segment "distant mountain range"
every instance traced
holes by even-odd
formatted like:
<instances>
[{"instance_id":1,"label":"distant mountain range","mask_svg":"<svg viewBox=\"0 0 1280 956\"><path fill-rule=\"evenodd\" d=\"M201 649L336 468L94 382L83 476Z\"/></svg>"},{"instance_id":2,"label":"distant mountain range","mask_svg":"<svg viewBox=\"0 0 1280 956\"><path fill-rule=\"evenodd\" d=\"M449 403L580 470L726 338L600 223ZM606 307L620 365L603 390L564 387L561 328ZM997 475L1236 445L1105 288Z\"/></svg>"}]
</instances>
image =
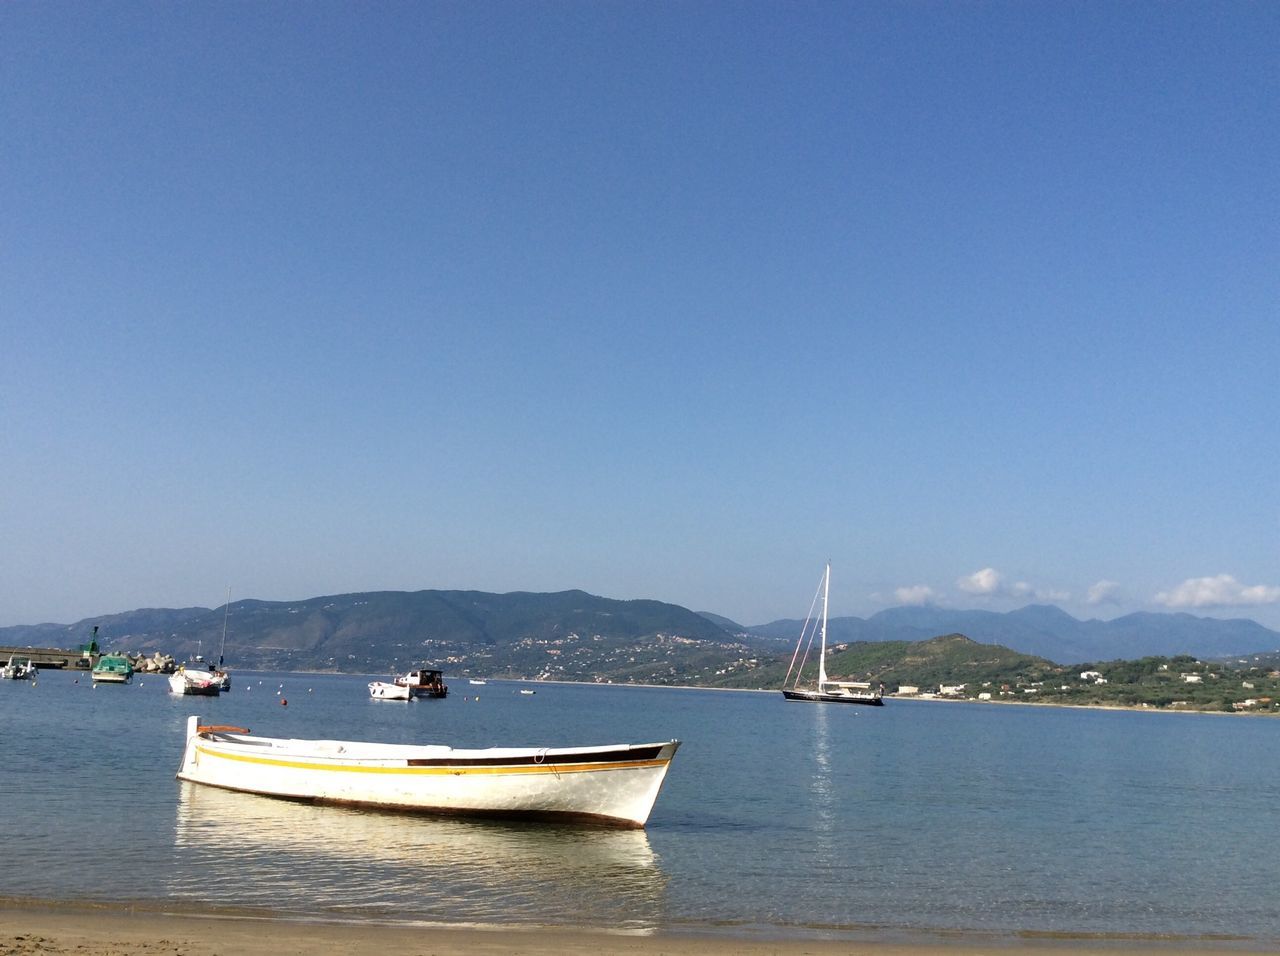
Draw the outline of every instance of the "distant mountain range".
<instances>
[{"instance_id":1,"label":"distant mountain range","mask_svg":"<svg viewBox=\"0 0 1280 956\"><path fill-rule=\"evenodd\" d=\"M920 641L942 634L959 633L981 643L995 644L1062 664L1188 654L1204 659L1230 658L1280 649L1280 634L1248 619L1211 619L1180 613L1133 613L1110 621L1080 620L1052 605L1031 605L1006 613L977 610L950 610L933 607L901 607L884 610L866 619L855 617L834 618L828 621L828 642L886 641L891 640ZM774 640L794 642L798 638L803 621L784 620L745 629L749 634Z\"/></svg>"},{"instance_id":2,"label":"distant mountain range","mask_svg":"<svg viewBox=\"0 0 1280 956\"><path fill-rule=\"evenodd\" d=\"M425 590L354 593L289 602L233 601L227 620L226 658L234 667L383 673L431 662L457 674L695 683L737 661L785 656L798 636L803 622L789 619L746 628L722 616L651 600L618 601L576 590L548 593ZM1249 620L1218 620L1182 614L1133 614L1110 621L1078 620L1055 606L1030 606L1008 613L901 606L864 618L842 617L829 620L829 643L920 641L951 633L1063 664L1188 654L1204 659L1252 656L1280 650L1280 634ZM84 619L72 625L47 624L0 627L0 646L75 648L89 640L95 624L103 648L186 657L201 651L208 658L220 654L225 609L144 609Z\"/></svg>"}]
</instances>

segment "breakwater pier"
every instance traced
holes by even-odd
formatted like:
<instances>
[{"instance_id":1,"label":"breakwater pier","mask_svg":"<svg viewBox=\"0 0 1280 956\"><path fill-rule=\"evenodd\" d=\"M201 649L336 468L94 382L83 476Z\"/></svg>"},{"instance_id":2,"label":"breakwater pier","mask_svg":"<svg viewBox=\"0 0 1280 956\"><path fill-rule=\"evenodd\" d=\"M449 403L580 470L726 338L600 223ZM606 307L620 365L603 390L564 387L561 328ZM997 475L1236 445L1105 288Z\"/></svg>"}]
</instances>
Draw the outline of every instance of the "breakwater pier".
<instances>
[{"instance_id":1,"label":"breakwater pier","mask_svg":"<svg viewBox=\"0 0 1280 956\"><path fill-rule=\"evenodd\" d=\"M23 647L0 647L0 662L9 660L13 656L29 658L37 668L48 669L75 669L90 670L98 658L98 653L87 654L80 649L70 650L51 648Z\"/></svg>"},{"instance_id":2,"label":"breakwater pier","mask_svg":"<svg viewBox=\"0 0 1280 956\"><path fill-rule=\"evenodd\" d=\"M101 652L96 646L92 649L81 648L73 650L50 648L0 646L0 664L15 656L29 659L39 669L91 670L101 656ZM135 671L147 673L171 673L177 668L173 656L157 652L151 656L126 654Z\"/></svg>"}]
</instances>

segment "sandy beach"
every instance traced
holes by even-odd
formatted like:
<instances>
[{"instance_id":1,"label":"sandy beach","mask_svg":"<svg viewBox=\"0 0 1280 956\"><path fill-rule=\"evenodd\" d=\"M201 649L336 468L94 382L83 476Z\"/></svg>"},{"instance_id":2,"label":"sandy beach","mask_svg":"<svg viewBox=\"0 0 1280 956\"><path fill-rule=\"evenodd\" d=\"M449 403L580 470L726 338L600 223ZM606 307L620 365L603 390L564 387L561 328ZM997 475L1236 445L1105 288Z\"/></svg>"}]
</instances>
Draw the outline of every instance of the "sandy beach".
<instances>
[{"instance_id":1,"label":"sandy beach","mask_svg":"<svg viewBox=\"0 0 1280 956\"><path fill-rule=\"evenodd\" d=\"M586 956L591 953L624 956L684 956L846 954L853 956L972 956L990 953L1005 954L1063 952L1078 956L1124 952L1194 954L1238 953L1256 948L1230 942L1044 937L941 937L935 942L875 942L668 934L641 935L557 928L446 927L367 923L307 922L248 915L203 912L193 915L123 906L4 900L0 905L0 955L61 954L84 956L286 956L344 954L367 950L382 956Z\"/></svg>"}]
</instances>

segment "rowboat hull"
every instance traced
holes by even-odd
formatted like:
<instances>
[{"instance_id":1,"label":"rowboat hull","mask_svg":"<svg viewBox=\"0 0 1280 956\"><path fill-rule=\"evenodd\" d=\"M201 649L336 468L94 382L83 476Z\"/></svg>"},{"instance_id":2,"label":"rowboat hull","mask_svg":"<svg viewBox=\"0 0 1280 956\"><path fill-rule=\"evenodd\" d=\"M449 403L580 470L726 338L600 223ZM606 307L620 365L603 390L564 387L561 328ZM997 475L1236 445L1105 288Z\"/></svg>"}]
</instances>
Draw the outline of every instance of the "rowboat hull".
<instances>
[{"instance_id":1,"label":"rowboat hull","mask_svg":"<svg viewBox=\"0 0 1280 956\"><path fill-rule=\"evenodd\" d=\"M292 799L444 814L542 818L640 828L646 823L680 741L569 748L498 748L463 750L437 745L398 745L343 741L266 738L223 729L198 727L198 718L191 717L179 779L223 788Z\"/></svg>"}]
</instances>

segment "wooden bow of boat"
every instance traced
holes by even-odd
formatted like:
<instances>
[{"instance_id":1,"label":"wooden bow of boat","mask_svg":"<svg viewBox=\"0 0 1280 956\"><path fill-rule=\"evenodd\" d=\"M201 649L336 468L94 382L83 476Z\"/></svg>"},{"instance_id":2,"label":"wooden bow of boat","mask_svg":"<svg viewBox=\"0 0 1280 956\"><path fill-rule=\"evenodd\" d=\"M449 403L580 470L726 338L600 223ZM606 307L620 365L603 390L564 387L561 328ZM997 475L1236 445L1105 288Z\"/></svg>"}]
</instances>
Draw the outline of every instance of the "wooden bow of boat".
<instances>
[{"instance_id":1,"label":"wooden bow of boat","mask_svg":"<svg viewBox=\"0 0 1280 956\"><path fill-rule=\"evenodd\" d=\"M179 779L231 789L293 799L446 814L545 818L631 827L644 827L680 741L591 747L457 749L442 745L407 745L352 741L283 739L253 736L240 728L200 725L196 716L188 721L188 734Z\"/></svg>"}]
</instances>

